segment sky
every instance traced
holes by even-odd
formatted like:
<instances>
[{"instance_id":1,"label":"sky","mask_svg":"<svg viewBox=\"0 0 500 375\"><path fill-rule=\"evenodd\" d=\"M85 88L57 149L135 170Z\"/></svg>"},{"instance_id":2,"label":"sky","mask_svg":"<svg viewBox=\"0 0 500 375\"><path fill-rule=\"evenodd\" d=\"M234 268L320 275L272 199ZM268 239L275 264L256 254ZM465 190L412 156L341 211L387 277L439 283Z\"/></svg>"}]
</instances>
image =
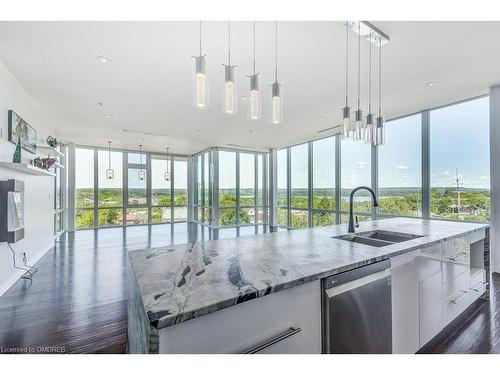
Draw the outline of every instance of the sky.
<instances>
[{"instance_id":1,"label":"sky","mask_svg":"<svg viewBox=\"0 0 500 375\"><path fill-rule=\"evenodd\" d=\"M430 119L431 159L431 187L454 186L457 167L461 186L467 188L489 188L489 98L485 97L474 100L431 111ZM421 183L421 115L417 114L386 123L386 144L379 147L379 187L419 187ZM370 146L349 140L342 140L341 155L341 180L343 188L350 188L365 184L370 186ZM314 166L313 179L315 188L334 188L335 176L334 166L335 148L333 137L314 142L313 149ZM307 188L307 144L291 147L291 179L293 188ZM77 149L77 168L76 179L77 187L93 187L92 166L92 150ZM236 169L235 160L235 153L220 151L219 188L235 188ZM108 160L106 151L99 151L99 172L102 177L100 181L107 187L121 187L121 154L112 152L112 165L115 172L115 179L111 181L105 180L104 175ZM254 179L253 171L254 165L253 155L242 153L240 157L240 187L253 187ZM279 150L278 155L278 189L286 188L286 150ZM159 160L155 162L152 179L153 187L166 187L163 176L166 165L164 161ZM187 179L187 171L185 167L175 169L178 176L174 181L183 184L178 188L185 188ZM130 187L138 187L142 182L136 178L130 183ZM130 176L136 176L135 170Z\"/></svg>"}]
</instances>

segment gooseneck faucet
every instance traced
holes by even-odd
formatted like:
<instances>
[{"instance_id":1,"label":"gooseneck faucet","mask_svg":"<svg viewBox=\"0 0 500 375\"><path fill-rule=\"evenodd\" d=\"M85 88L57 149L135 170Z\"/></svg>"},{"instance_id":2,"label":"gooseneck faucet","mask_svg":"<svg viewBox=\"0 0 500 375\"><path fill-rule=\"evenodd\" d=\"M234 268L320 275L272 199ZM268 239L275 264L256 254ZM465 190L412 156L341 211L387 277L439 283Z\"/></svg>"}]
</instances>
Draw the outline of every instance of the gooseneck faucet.
<instances>
[{"instance_id":1,"label":"gooseneck faucet","mask_svg":"<svg viewBox=\"0 0 500 375\"><path fill-rule=\"evenodd\" d=\"M378 204L377 199L375 193L371 188L364 186L359 186L351 191L349 199L349 214L348 233L355 233L355 229L353 213L353 202L354 194L359 190L366 190L370 192L372 196L373 200L373 206L378 208ZM356 219L356 227L359 226L359 225Z\"/></svg>"}]
</instances>

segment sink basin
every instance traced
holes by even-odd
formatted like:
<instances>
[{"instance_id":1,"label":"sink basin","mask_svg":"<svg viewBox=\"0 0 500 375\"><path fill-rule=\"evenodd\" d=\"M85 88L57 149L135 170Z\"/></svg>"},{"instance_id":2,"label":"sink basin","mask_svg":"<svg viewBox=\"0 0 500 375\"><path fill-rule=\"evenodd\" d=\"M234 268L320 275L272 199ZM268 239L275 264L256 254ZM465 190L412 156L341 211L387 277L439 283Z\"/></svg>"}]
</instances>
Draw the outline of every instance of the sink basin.
<instances>
[{"instance_id":1,"label":"sink basin","mask_svg":"<svg viewBox=\"0 0 500 375\"><path fill-rule=\"evenodd\" d=\"M332 237L332 238L368 245L368 246L381 247L391 245L395 243L398 243L411 240L417 238L424 236L419 235L397 232L386 231L380 230L374 230L376 231L363 232Z\"/></svg>"}]
</instances>

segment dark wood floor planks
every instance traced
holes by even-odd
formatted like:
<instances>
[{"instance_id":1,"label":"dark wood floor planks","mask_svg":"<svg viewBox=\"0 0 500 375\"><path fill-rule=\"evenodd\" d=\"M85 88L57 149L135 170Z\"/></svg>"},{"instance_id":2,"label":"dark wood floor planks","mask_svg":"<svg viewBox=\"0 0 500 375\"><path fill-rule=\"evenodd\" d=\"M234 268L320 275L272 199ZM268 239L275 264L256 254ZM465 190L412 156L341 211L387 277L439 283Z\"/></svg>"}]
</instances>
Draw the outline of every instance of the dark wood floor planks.
<instances>
[{"instance_id":1,"label":"dark wood floor planks","mask_svg":"<svg viewBox=\"0 0 500 375\"><path fill-rule=\"evenodd\" d=\"M162 225L80 231L66 236L36 264L39 269L32 282L20 280L0 299L0 348L40 348L53 347L64 348L65 353L126 353L126 297L125 276L127 251L150 247L156 247L214 238L214 234L198 226L180 223L173 225ZM500 353L500 275L494 275L491 283L490 300L484 301L457 330L425 352L427 353ZM255 233L252 227L238 231L231 229L221 231L216 235L221 238Z\"/></svg>"}]
</instances>

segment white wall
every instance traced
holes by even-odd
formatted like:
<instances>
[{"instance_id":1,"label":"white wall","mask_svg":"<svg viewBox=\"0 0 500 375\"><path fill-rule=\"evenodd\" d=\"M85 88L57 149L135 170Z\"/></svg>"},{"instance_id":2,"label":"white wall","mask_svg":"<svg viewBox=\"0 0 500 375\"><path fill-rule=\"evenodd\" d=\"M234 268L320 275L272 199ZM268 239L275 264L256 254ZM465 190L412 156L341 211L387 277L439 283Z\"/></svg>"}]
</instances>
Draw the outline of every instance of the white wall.
<instances>
[{"instance_id":1,"label":"white wall","mask_svg":"<svg viewBox=\"0 0 500 375\"><path fill-rule=\"evenodd\" d=\"M13 179L23 180L25 184L25 239L12 245L18 254L16 263L21 266L22 262L21 252L26 252L28 257L28 264L32 264L54 245L54 181L53 177L31 175L0 167L0 180ZM8 109L13 110L38 131L38 143L42 143L48 134L52 133L50 123L37 107L22 87L1 62L0 64L0 161L11 161L15 146L8 141ZM5 243L0 243L0 295L10 288L23 272L13 269L12 254ZM22 152L23 162L27 162L35 156L24 150Z\"/></svg>"},{"instance_id":2,"label":"white wall","mask_svg":"<svg viewBox=\"0 0 500 375\"><path fill-rule=\"evenodd\" d=\"M490 232L491 238L490 246L491 252L491 271L500 273L500 86L490 88L490 172L491 196L491 228Z\"/></svg>"}]
</instances>

